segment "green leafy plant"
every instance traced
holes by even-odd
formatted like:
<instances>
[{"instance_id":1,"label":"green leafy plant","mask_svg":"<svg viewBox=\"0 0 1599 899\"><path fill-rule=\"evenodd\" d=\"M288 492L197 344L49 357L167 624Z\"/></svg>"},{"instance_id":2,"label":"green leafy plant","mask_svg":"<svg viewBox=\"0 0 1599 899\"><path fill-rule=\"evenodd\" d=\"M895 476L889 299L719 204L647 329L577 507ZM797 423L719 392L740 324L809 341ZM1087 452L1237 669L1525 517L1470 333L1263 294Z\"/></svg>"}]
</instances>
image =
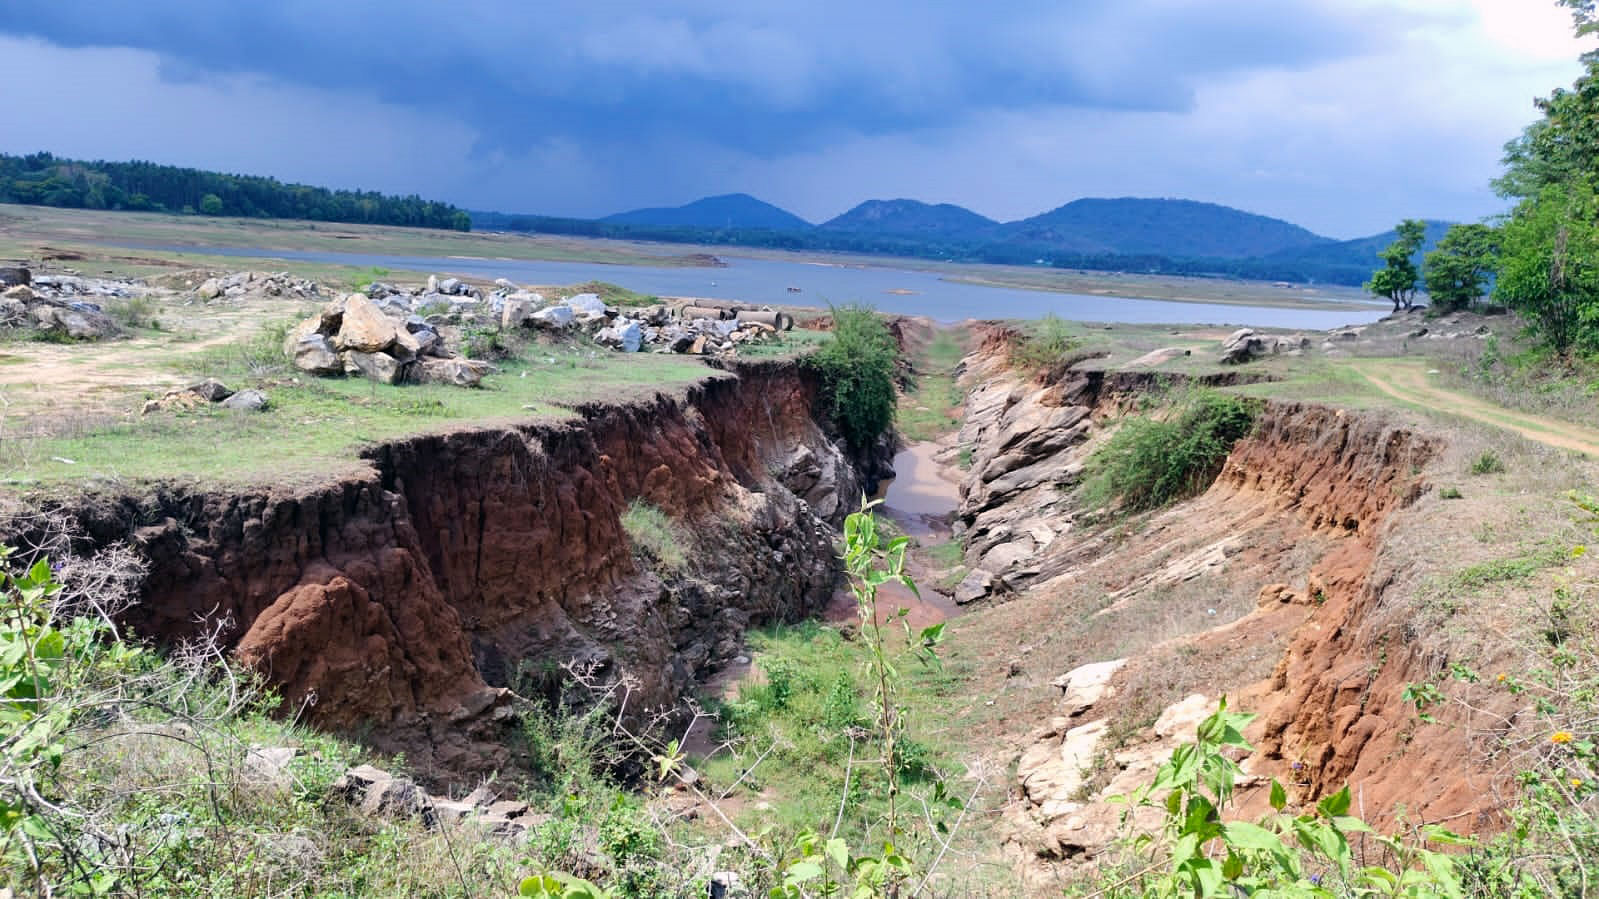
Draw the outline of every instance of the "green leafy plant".
<instances>
[{"instance_id":1,"label":"green leafy plant","mask_svg":"<svg viewBox=\"0 0 1599 899\"><path fill-rule=\"evenodd\" d=\"M1258 404L1252 400L1200 389L1181 398L1165 416L1130 418L1089 460L1082 490L1088 503L1106 505L1117 500L1127 512L1145 511L1202 492L1214 478L1235 443L1253 430Z\"/></svg>"},{"instance_id":2,"label":"green leafy plant","mask_svg":"<svg viewBox=\"0 0 1599 899\"><path fill-rule=\"evenodd\" d=\"M1470 473L1474 475L1484 475L1502 473L1506 470L1503 461L1493 451L1485 451L1473 460L1469 468Z\"/></svg>"},{"instance_id":3,"label":"green leafy plant","mask_svg":"<svg viewBox=\"0 0 1599 899\"><path fill-rule=\"evenodd\" d=\"M807 358L807 364L819 372L831 417L849 445L857 449L869 446L893 424L895 412L895 382L899 353L895 339L879 315L869 305L832 306L833 339Z\"/></svg>"},{"instance_id":4,"label":"green leafy plant","mask_svg":"<svg viewBox=\"0 0 1599 899\"><path fill-rule=\"evenodd\" d=\"M1160 810L1163 819L1158 832L1141 834L1129 840L1133 853L1146 859L1131 876L1118 878L1100 888L1097 895L1151 899L1232 899L1239 896L1308 897L1376 896L1425 898L1464 896L1459 861L1453 856L1427 847L1471 846L1471 842L1440 827L1422 828L1420 842L1375 835L1363 821L1350 815L1351 795L1348 786L1295 813L1291 809L1287 787L1273 779L1269 789L1270 814L1256 820L1226 819L1241 771L1228 753L1253 750L1241 733L1253 716L1230 712L1223 697L1216 712L1198 726L1195 742L1178 746L1152 781L1127 800L1137 807ZM1387 853L1390 865L1359 862L1349 843L1353 834L1367 834Z\"/></svg>"}]
</instances>

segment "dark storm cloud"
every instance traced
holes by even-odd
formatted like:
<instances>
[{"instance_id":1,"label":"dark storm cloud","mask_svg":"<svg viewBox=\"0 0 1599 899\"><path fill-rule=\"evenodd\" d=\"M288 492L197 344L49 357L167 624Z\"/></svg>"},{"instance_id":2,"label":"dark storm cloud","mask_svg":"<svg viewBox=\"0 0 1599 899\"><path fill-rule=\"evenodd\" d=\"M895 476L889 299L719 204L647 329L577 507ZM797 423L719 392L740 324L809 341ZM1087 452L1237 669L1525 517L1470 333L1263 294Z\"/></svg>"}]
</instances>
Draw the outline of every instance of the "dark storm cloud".
<instances>
[{"instance_id":1,"label":"dark storm cloud","mask_svg":"<svg viewBox=\"0 0 1599 899\"><path fill-rule=\"evenodd\" d=\"M1174 0L1084 3L1067 0L1015 0L1001 3L816 0L812 2L526 2L522 0L284 0L228 3L215 0L151 0L117 3L11 0L0 9L0 33L33 36L64 47L130 47L158 53L168 80L191 81L247 73L316 88L358 92L474 125L488 149L517 150L552 136L612 145L680 136L741 152L775 156L847 134L875 135L949 126L978 111L1060 107L1176 111L1189 108L1198 80L1235 71L1302 66L1362 52L1390 27L1332 0L1293 5L1257 0L1202 5Z\"/></svg>"}]
</instances>

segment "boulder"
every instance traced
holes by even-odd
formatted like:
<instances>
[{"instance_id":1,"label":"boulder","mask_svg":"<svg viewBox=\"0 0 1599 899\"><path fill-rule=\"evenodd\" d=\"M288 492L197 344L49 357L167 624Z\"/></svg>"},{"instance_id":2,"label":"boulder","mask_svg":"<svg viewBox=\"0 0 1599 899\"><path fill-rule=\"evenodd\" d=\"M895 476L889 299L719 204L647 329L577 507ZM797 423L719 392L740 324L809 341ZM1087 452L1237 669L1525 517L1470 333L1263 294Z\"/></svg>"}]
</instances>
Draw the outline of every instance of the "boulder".
<instances>
[{"instance_id":1,"label":"boulder","mask_svg":"<svg viewBox=\"0 0 1599 899\"><path fill-rule=\"evenodd\" d=\"M1 296L7 299L15 300L25 304L33 301L37 297L32 288L25 284L18 284L5 289Z\"/></svg>"},{"instance_id":2,"label":"boulder","mask_svg":"<svg viewBox=\"0 0 1599 899\"><path fill-rule=\"evenodd\" d=\"M351 294L344 298L342 318L334 344L338 349L364 353L379 353L388 348L396 339L397 327L394 321L384 314L365 297L359 294Z\"/></svg>"},{"instance_id":3,"label":"boulder","mask_svg":"<svg viewBox=\"0 0 1599 899\"><path fill-rule=\"evenodd\" d=\"M448 295L465 295L467 292L467 286L459 279L451 277L438 281L437 286L438 292Z\"/></svg>"},{"instance_id":4,"label":"boulder","mask_svg":"<svg viewBox=\"0 0 1599 899\"><path fill-rule=\"evenodd\" d=\"M86 309L66 308L56 310L55 319L71 338L78 340L95 340L113 337L121 332L113 320L102 313Z\"/></svg>"},{"instance_id":5,"label":"boulder","mask_svg":"<svg viewBox=\"0 0 1599 899\"><path fill-rule=\"evenodd\" d=\"M483 361L457 358L453 359L428 358L421 361L415 371L415 379L420 383L437 383L463 387L479 387L484 376L494 370L493 366Z\"/></svg>"},{"instance_id":6,"label":"boulder","mask_svg":"<svg viewBox=\"0 0 1599 899\"><path fill-rule=\"evenodd\" d=\"M501 327L508 330L522 325L529 315L529 303L522 299L506 299L501 311Z\"/></svg>"},{"instance_id":7,"label":"boulder","mask_svg":"<svg viewBox=\"0 0 1599 899\"><path fill-rule=\"evenodd\" d=\"M528 319L535 327L553 330L560 330L570 327L575 321L575 311L571 306L560 304L533 312Z\"/></svg>"},{"instance_id":8,"label":"boulder","mask_svg":"<svg viewBox=\"0 0 1599 899\"><path fill-rule=\"evenodd\" d=\"M32 282L31 270L24 267L0 267L0 286L27 285Z\"/></svg>"},{"instance_id":9,"label":"boulder","mask_svg":"<svg viewBox=\"0 0 1599 899\"><path fill-rule=\"evenodd\" d=\"M352 350L344 354L346 373L358 373L371 380L386 384L396 384L403 378L403 367L395 357L383 352L364 352Z\"/></svg>"},{"instance_id":10,"label":"boulder","mask_svg":"<svg viewBox=\"0 0 1599 899\"><path fill-rule=\"evenodd\" d=\"M601 329L596 335L596 339L599 343L619 349L625 352L638 352L642 346L643 334L642 329L638 322L631 320L622 320L611 326Z\"/></svg>"},{"instance_id":11,"label":"boulder","mask_svg":"<svg viewBox=\"0 0 1599 899\"><path fill-rule=\"evenodd\" d=\"M602 316L609 314L610 310L597 294L585 293L572 296L562 302L568 306L580 317Z\"/></svg>"},{"instance_id":12,"label":"boulder","mask_svg":"<svg viewBox=\"0 0 1599 899\"><path fill-rule=\"evenodd\" d=\"M7 297L0 297L0 325L20 324L27 315L27 305L21 301Z\"/></svg>"},{"instance_id":13,"label":"boulder","mask_svg":"<svg viewBox=\"0 0 1599 899\"><path fill-rule=\"evenodd\" d=\"M210 378L190 385L185 389L200 396L209 402L221 402L235 393L218 379Z\"/></svg>"},{"instance_id":14,"label":"boulder","mask_svg":"<svg viewBox=\"0 0 1599 899\"><path fill-rule=\"evenodd\" d=\"M343 364L338 354L328 339L320 334L312 333L303 337L295 344L291 354L295 367L310 374L323 375L340 374L343 370Z\"/></svg>"},{"instance_id":15,"label":"boulder","mask_svg":"<svg viewBox=\"0 0 1599 899\"><path fill-rule=\"evenodd\" d=\"M966 604L977 601L985 597L991 592L993 584L993 576L987 572L980 569L973 569L961 580L955 591L954 600L959 604Z\"/></svg>"},{"instance_id":16,"label":"boulder","mask_svg":"<svg viewBox=\"0 0 1599 899\"><path fill-rule=\"evenodd\" d=\"M246 389L233 394L220 402L222 407L238 411L251 412L265 411L269 406L269 402L266 396L260 391L253 389Z\"/></svg>"},{"instance_id":17,"label":"boulder","mask_svg":"<svg viewBox=\"0 0 1599 899\"><path fill-rule=\"evenodd\" d=\"M203 282L195 291L197 297L203 300L211 300L223 294L224 289L218 278L210 278Z\"/></svg>"}]
</instances>

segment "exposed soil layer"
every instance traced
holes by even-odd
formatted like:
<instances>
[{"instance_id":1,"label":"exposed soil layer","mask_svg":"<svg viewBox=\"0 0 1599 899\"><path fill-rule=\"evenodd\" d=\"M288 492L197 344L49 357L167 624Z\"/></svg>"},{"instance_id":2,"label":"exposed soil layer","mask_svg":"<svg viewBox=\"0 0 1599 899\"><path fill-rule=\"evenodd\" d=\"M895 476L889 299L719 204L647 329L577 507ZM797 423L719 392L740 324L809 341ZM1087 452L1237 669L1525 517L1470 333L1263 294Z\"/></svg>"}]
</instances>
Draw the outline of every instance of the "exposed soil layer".
<instances>
[{"instance_id":1,"label":"exposed soil layer","mask_svg":"<svg viewBox=\"0 0 1599 899\"><path fill-rule=\"evenodd\" d=\"M488 771L506 760L492 736L509 713L510 691L554 693L570 686L560 667L575 661L604 678L626 676L633 681L632 708L671 705L691 683L735 656L747 627L812 615L825 607L836 580L832 523L855 504L864 486L856 468L819 424L815 380L791 362L739 366L734 377L710 377L680 398L658 395L653 403L583 408L577 422L420 436L375 447L365 473L304 491L225 493L159 486L142 493L83 497L64 508L95 544L130 540L150 565L141 600L127 620L139 633L170 643L218 629L237 659L261 671L293 711L318 726L367 735L380 749L404 750L421 769L442 777ZM674 519L688 562L676 570L652 564L633 548L622 519L633 500L654 504Z\"/></svg>"},{"instance_id":2,"label":"exposed soil layer","mask_svg":"<svg viewBox=\"0 0 1599 899\"><path fill-rule=\"evenodd\" d=\"M1433 680L1444 660L1428 657L1404 618L1383 612L1415 584L1414 558L1402 550L1409 507L1429 488L1429 471L1443 444L1384 414L1268 401L1254 433L1237 444L1217 479L1202 496L1132 521L1102 518L1078 507L1071 488L1099 440L1171 381L1143 374L1062 370L1025 380L1006 368L1003 339L993 338L969 361L968 417L959 439L972 462L959 512L972 573L964 601L996 605L980 613L986 633L1056 621L1077 636L1064 643L1033 637L1058 674L1086 664L1078 679L1099 678L1091 699L1066 676L1056 680L1064 689L1026 701L1040 727L1021 737L1011 835L1028 882L1044 892L1057 888L1052 863L1089 861L1117 837L1123 807L1102 802L1148 782L1158 764L1223 694L1260 716L1247 733L1258 749L1247 761L1241 814L1262 810L1269 776L1289 784L1291 801L1311 801L1349 783L1375 826L1442 821L1465 832L1495 828L1504 783L1478 765L1480 731L1461 726L1434 727L1418 740L1415 707L1401 698L1407 684ZM1120 657L1108 676L1091 665Z\"/></svg>"}]
</instances>

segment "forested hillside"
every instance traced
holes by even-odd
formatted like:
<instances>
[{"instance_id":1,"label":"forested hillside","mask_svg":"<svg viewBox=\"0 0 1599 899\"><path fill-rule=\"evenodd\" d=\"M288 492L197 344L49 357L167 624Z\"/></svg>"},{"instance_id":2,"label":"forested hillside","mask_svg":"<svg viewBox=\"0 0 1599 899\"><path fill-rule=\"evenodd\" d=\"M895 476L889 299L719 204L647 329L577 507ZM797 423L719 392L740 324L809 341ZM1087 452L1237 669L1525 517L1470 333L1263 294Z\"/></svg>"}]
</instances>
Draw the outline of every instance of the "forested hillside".
<instances>
[{"instance_id":1,"label":"forested hillside","mask_svg":"<svg viewBox=\"0 0 1599 899\"><path fill-rule=\"evenodd\" d=\"M127 162L85 161L60 158L46 152L19 156L0 154L0 202L73 208L166 212L223 216L300 219L349 223L393 225L470 231L471 220L467 213L449 204L424 200L416 195L397 196L284 183L269 177L229 174L136 161Z\"/></svg>"}]
</instances>

